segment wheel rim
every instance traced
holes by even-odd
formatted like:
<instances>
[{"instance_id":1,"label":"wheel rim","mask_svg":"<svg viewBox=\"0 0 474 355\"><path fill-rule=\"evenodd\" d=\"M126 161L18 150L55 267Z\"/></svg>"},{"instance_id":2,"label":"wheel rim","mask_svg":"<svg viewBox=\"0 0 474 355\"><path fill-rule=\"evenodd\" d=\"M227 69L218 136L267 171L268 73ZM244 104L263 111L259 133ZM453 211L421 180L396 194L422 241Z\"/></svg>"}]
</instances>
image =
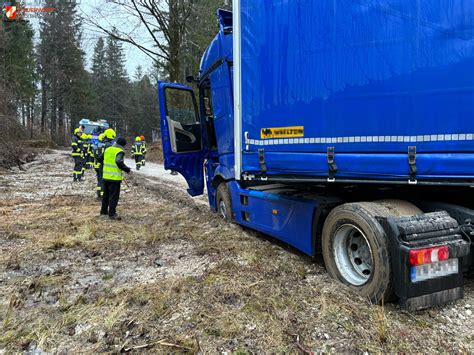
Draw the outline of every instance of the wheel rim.
<instances>
[{"instance_id":1,"label":"wheel rim","mask_svg":"<svg viewBox=\"0 0 474 355\"><path fill-rule=\"evenodd\" d=\"M219 202L219 206L220 214L223 219L227 219L227 209L224 201L222 200Z\"/></svg>"},{"instance_id":2,"label":"wheel rim","mask_svg":"<svg viewBox=\"0 0 474 355\"><path fill-rule=\"evenodd\" d=\"M347 283L357 286L362 286L369 280L372 274L373 266L373 254L369 243L364 233L357 227L351 224L344 224L336 230L333 246L333 253L338 270Z\"/></svg>"}]
</instances>

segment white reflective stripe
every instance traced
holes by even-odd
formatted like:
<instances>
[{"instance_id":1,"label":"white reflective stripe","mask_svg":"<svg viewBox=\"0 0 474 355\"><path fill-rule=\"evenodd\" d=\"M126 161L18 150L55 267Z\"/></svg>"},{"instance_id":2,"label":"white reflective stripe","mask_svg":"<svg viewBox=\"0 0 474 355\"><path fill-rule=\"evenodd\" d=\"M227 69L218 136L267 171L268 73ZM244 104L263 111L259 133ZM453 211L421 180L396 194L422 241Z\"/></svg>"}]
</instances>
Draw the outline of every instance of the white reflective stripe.
<instances>
[{"instance_id":1,"label":"white reflective stripe","mask_svg":"<svg viewBox=\"0 0 474 355\"><path fill-rule=\"evenodd\" d=\"M113 172L105 171L104 170L103 175L121 176L122 176L122 173L117 172Z\"/></svg>"},{"instance_id":2,"label":"white reflective stripe","mask_svg":"<svg viewBox=\"0 0 474 355\"><path fill-rule=\"evenodd\" d=\"M406 136L368 136L334 137L309 137L297 139L276 139L266 140L246 139L246 145L255 145L259 146L264 145L301 144L344 144L377 143L397 143L408 142L413 143L447 141L470 141L474 140L474 133L463 133L461 134L446 134L428 135Z\"/></svg>"},{"instance_id":3,"label":"white reflective stripe","mask_svg":"<svg viewBox=\"0 0 474 355\"><path fill-rule=\"evenodd\" d=\"M104 164L105 167L114 168L112 169L116 169L119 168L115 165L109 164Z\"/></svg>"}]
</instances>

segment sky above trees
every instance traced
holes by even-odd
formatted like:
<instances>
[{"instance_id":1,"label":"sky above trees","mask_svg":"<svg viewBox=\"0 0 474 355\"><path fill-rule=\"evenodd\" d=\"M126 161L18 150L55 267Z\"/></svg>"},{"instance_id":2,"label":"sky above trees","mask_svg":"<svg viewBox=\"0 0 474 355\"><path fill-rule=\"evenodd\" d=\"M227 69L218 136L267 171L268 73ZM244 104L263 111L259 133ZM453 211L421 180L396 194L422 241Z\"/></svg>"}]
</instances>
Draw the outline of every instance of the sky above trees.
<instances>
[{"instance_id":1,"label":"sky above trees","mask_svg":"<svg viewBox=\"0 0 474 355\"><path fill-rule=\"evenodd\" d=\"M71 131L82 118L96 119L104 118L124 136L143 134L150 137L152 129L159 126L159 117L156 86L158 80L177 82L185 82L186 75L197 74L202 54L218 30L216 12L219 7L231 7L228 0L91 0L69 1L44 0L34 6L54 7L57 11L31 16L26 12L17 19L0 22L0 82L0 130L13 138L18 137L47 137L60 144L66 144Z\"/></svg>"},{"instance_id":2,"label":"sky above trees","mask_svg":"<svg viewBox=\"0 0 474 355\"><path fill-rule=\"evenodd\" d=\"M92 69L92 57L94 52L94 48L99 38L107 39L107 35L97 29L94 23L97 22L103 26L110 27L115 26L121 32L129 33L138 39L143 38L142 43L145 45L149 44L145 36L141 35L142 31L146 31L141 24L131 20L123 10L123 9L111 2L104 0L77 0L77 11L78 15L84 18L82 26L82 48L85 54L86 65L88 69ZM137 67L141 66L145 71L153 65L152 60L135 47L124 42L123 47L124 54L126 58L126 70L128 75L132 76ZM36 32L35 43L39 40L39 31L41 19L39 15L28 18Z\"/></svg>"},{"instance_id":3,"label":"sky above trees","mask_svg":"<svg viewBox=\"0 0 474 355\"><path fill-rule=\"evenodd\" d=\"M103 26L110 27L115 26L121 32L129 33L141 43L145 45L149 44L146 36L141 35L145 30L143 25L131 18L118 6L111 2L103 0L81 0L78 4L78 12L85 20L83 26L83 48L86 53L87 62L89 67L93 64L91 61L95 45L99 38L107 38L106 34L100 32L94 24L95 21ZM123 48L126 59L126 67L127 73L131 76L139 65L146 71L153 65L152 60L135 47L124 42Z\"/></svg>"}]
</instances>

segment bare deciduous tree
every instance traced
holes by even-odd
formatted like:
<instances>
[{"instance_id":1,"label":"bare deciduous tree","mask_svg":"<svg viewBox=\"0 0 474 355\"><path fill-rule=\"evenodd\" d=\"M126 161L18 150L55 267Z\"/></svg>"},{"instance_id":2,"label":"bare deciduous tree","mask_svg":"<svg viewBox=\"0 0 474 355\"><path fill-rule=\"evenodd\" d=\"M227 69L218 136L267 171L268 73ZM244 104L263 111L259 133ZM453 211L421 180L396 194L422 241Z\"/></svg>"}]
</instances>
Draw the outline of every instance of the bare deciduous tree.
<instances>
[{"instance_id":1,"label":"bare deciduous tree","mask_svg":"<svg viewBox=\"0 0 474 355\"><path fill-rule=\"evenodd\" d=\"M192 10L193 2L189 0L131 0L130 2L116 1L111 1L117 6L134 18L145 28L150 40L151 45L144 45L140 43L131 34L124 31L120 31L114 27L108 27L89 17L88 21L107 34L119 40L133 45L155 61L158 66L164 66L169 76L169 81L178 81L181 77L182 70L180 53Z\"/></svg>"}]
</instances>

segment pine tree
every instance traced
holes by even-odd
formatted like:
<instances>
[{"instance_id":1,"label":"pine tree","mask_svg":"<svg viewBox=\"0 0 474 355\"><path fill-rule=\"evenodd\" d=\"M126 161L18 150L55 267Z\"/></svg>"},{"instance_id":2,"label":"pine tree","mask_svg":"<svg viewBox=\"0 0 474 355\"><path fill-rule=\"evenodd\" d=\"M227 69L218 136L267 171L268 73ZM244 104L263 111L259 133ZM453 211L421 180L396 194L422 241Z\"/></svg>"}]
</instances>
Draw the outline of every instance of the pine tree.
<instances>
[{"instance_id":1,"label":"pine tree","mask_svg":"<svg viewBox=\"0 0 474 355\"><path fill-rule=\"evenodd\" d=\"M104 118L106 113L106 108L104 100L108 89L108 74L106 58L106 53L105 44L103 38L99 38L94 48L94 52L92 60L92 82L93 106L93 114L94 118Z\"/></svg>"},{"instance_id":2,"label":"pine tree","mask_svg":"<svg viewBox=\"0 0 474 355\"><path fill-rule=\"evenodd\" d=\"M71 129L78 126L80 119L94 117L94 109L93 105L94 101L94 96L92 90L92 81L91 74L83 68L77 71L78 76L71 84L71 90L67 97L68 97L67 111L69 116L70 125Z\"/></svg>"},{"instance_id":3,"label":"pine tree","mask_svg":"<svg viewBox=\"0 0 474 355\"><path fill-rule=\"evenodd\" d=\"M80 19L76 12L76 5L75 1L59 2L49 0L56 8L56 12L44 14L44 20L41 25L39 52L39 61L42 78L42 127L49 113L50 133L52 139L60 143L65 143L68 129L80 119L79 115L87 110L87 74L84 68L84 54L80 47Z\"/></svg>"},{"instance_id":4,"label":"pine tree","mask_svg":"<svg viewBox=\"0 0 474 355\"><path fill-rule=\"evenodd\" d=\"M217 9L221 8L231 10L231 5L227 0L201 0L193 2L191 14L189 19L186 23L186 28L185 37L180 51L181 55L182 71L181 78L190 75L194 75L198 72L201 57L207 47L218 32L218 28ZM199 26L194 25L199 22Z\"/></svg>"},{"instance_id":5,"label":"pine tree","mask_svg":"<svg viewBox=\"0 0 474 355\"><path fill-rule=\"evenodd\" d=\"M159 118L156 92L156 88L150 81L148 75L142 75L139 80L132 83L131 97L129 105L132 112L129 130L133 135L144 135L150 139L151 138L152 128L159 126Z\"/></svg>"},{"instance_id":6,"label":"pine tree","mask_svg":"<svg viewBox=\"0 0 474 355\"><path fill-rule=\"evenodd\" d=\"M145 74L139 83L139 96L140 100L139 103L142 109L142 125L140 128L139 132L147 137L148 141L151 141L152 132L152 128L160 125L159 120L159 110L157 100L156 88L150 81L149 77Z\"/></svg>"},{"instance_id":7,"label":"pine tree","mask_svg":"<svg viewBox=\"0 0 474 355\"><path fill-rule=\"evenodd\" d=\"M143 75L143 67L140 65L138 65L135 71L134 77L133 77L135 81L140 81L142 79Z\"/></svg>"},{"instance_id":8,"label":"pine tree","mask_svg":"<svg viewBox=\"0 0 474 355\"><path fill-rule=\"evenodd\" d=\"M127 125L130 120L128 107L129 101L129 84L125 68L125 59L122 46L120 42L111 36L109 36L107 40L107 44L105 62L105 67L107 78L107 87L102 95L107 119L111 120L116 129L120 131L125 135L127 132Z\"/></svg>"},{"instance_id":9,"label":"pine tree","mask_svg":"<svg viewBox=\"0 0 474 355\"><path fill-rule=\"evenodd\" d=\"M31 24L23 19L15 21L5 21L0 23L0 118L2 125L1 130L8 135L17 131L17 123L21 123L24 128L32 128L33 120L32 109L36 92L36 88L35 84L36 78L33 38L34 34Z\"/></svg>"}]
</instances>

